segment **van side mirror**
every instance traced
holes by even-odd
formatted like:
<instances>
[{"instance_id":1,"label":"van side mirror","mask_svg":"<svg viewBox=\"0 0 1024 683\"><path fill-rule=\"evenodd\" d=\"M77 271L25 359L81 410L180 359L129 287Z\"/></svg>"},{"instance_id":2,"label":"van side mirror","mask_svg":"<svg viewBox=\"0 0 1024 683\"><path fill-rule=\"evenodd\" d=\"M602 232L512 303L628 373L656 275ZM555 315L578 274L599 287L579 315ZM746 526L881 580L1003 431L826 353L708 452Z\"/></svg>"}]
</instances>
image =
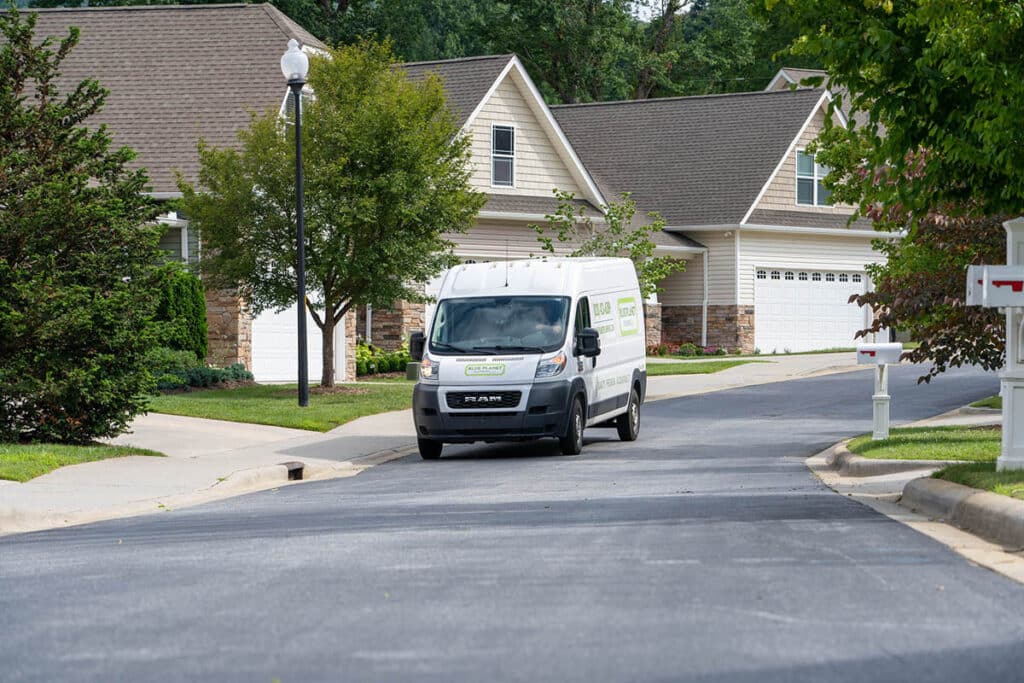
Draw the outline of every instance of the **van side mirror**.
<instances>
[{"instance_id":1,"label":"van side mirror","mask_svg":"<svg viewBox=\"0 0 1024 683\"><path fill-rule=\"evenodd\" d=\"M575 342L574 355L592 358L601 354L599 333L596 329L590 328L586 328L577 333Z\"/></svg>"},{"instance_id":2,"label":"van side mirror","mask_svg":"<svg viewBox=\"0 0 1024 683\"><path fill-rule=\"evenodd\" d=\"M426 340L423 331L416 331L411 333L409 343L409 352L411 360L415 362L419 362L422 361Z\"/></svg>"}]
</instances>

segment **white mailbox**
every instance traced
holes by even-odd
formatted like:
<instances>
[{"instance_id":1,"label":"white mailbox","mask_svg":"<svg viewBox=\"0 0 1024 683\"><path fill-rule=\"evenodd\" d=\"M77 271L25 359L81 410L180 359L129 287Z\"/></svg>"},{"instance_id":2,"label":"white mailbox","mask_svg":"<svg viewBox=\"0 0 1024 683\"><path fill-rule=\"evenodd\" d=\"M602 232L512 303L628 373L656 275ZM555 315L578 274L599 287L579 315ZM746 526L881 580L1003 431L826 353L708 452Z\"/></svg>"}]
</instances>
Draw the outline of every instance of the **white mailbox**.
<instances>
[{"instance_id":1,"label":"white mailbox","mask_svg":"<svg viewBox=\"0 0 1024 683\"><path fill-rule=\"evenodd\" d=\"M872 343L870 344L859 344L856 349L858 364L870 364L874 365L889 364L898 364L903 351L903 347L901 343Z\"/></svg>"},{"instance_id":2,"label":"white mailbox","mask_svg":"<svg viewBox=\"0 0 1024 683\"><path fill-rule=\"evenodd\" d=\"M968 267L967 276L967 305L990 307L1024 307L1024 266L1014 266L978 265Z\"/></svg>"}]
</instances>

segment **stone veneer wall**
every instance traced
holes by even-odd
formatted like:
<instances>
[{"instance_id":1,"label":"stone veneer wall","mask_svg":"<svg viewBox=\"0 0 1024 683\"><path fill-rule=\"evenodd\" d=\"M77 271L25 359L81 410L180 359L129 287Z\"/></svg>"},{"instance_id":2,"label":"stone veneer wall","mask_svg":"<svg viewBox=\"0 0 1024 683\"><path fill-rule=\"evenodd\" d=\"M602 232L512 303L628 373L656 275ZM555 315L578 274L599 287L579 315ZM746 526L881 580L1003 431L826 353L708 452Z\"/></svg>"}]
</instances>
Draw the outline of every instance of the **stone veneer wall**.
<instances>
[{"instance_id":1,"label":"stone veneer wall","mask_svg":"<svg viewBox=\"0 0 1024 683\"><path fill-rule=\"evenodd\" d=\"M225 367L235 363L243 363L248 370L252 368L252 316L244 300L235 293L222 290L213 291L207 290L205 294L207 311L208 337L208 353L206 361L214 366Z\"/></svg>"},{"instance_id":2,"label":"stone veneer wall","mask_svg":"<svg viewBox=\"0 0 1024 683\"><path fill-rule=\"evenodd\" d=\"M356 362L357 316L355 311L350 310L344 317L342 321L345 333L345 348L344 352L345 364L343 381L356 381Z\"/></svg>"},{"instance_id":3,"label":"stone veneer wall","mask_svg":"<svg viewBox=\"0 0 1024 683\"><path fill-rule=\"evenodd\" d=\"M730 351L738 348L747 353L752 352L754 348L754 310L753 306L709 305L708 310L707 345L712 346L723 347ZM675 344L690 343L699 345L701 336L701 306L674 306L664 305L662 309L662 342Z\"/></svg>"},{"instance_id":4,"label":"stone veneer wall","mask_svg":"<svg viewBox=\"0 0 1024 683\"><path fill-rule=\"evenodd\" d=\"M404 342L407 342L411 332L425 329L425 303L397 302L391 309L373 308L372 313L372 320L371 343L387 351L397 350ZM360 338L365 338L366 324L366 312L365 307L359 307L358 314L358 327L357 332Z\"/></svg>"},{"instance_id":5,"label":"stone veneer wall","mask_svg":"<svg viewBox=\"0 0 1024 683\"><path fill-rule=\"evenodd\" d=\"M645 303L643 307L645 323L646 339L647 346L662 344L662 308L661 304L653 303Z\"/></svg>"}]
</instances>

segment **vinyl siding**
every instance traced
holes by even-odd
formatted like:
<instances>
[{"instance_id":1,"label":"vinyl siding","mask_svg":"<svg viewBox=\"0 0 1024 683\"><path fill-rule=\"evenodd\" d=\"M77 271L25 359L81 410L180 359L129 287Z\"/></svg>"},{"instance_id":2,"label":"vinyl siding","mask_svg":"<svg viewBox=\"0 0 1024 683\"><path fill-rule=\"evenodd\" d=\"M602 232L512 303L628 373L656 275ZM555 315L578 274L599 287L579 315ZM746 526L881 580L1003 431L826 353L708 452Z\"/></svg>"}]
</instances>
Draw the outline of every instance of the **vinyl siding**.
<instances>
[{"instance_id":1,"label":"vinyl siding","mask_svg":"<svg viewBox=\"0 0 1024 683\"><path fill-rule=\"evenodd\" d=\"M734 304L736 300L735 279L735 233L729 237L724 237L724 233L699 232L690 236L708 247L709 272L708 276L709 304ZM703 296L703 257L699 254L691 256L684 272L673 274L662 283L663 290L658 296L659 303L666 305L701 305Z\"/></svg>"},{"instance_id":2,"label":"vinyl siding","mask_svg":"<svg viewBox=\"0 0 1024 683\"><path fill-rule=\"evenodd\" d=\"M559 155L524 94L525 90L517 84L515 76L510 72L494 91L470 126L473 170L470 181L475 188L494 194L513 194L551 197L554 188L575 193L582 197L578 184ZM495 125L513 125L515 129L514 168L514 187L491 187L491 126Z\"/></svg>"},{"instance_id":3,"label":"vinyl siding","mask_svg":"<svg viewBox=\"0 0 1024 683\"><path fill-rule=\"evenodd\" d=\"M745 305L754 303L755 270L760 267L774 267L794 269L845 272L863 272L865 264L880 262L885 259L871 248L871 240L863 237L808 236L798 235L756 233L744 230L740 243L739 282L739 304Z\"/></svg>"},{"instance_id":4,"label":"vinyl siding","mask_svg":"<svg viewBox=\"0 0 1024 683\"><path fill-rule=\"evenodd\" d=\"M181 228L176 226L167 226L159 241L159 247L169 254L168 259L175 261L182 261L181 238ZM198 261L199 253L199 245L198 236L194 230L189 230L188 235L188 264L194 264Z\"/></svg>"},{"instance_id":5,"label":"vinyl siding","mask_svg":"<svg viewBox=\"0 0 1024 683\"><path fill-rule=\"evenodd\" d=\"M826 115L827 103L823 103L817 114L811 120L799 139L795 149L791 151L755 209L798 211L816 214L848 215L852 213L851 207L840 205L829 207L814 207L796 204L796 150L802 150L809 144L814 141L822 129Z\"/></svg>"},{"instance_id":6,"label":"vinyl siding","mask_svg":"<svg viewBox=\"0 0 1024 683\"><path fill-rule=\"evenodd\" d=\"M455 253L462 258L472 258L492 260L505 260L506 256L510 259L519 259L544 255L536 232L528 223L512 222L480 221L465 234L446 235L456 244ZM560 253L568 253L572 247L560 245L556 240L556 247Z\"/></svg>"}]
</instances>

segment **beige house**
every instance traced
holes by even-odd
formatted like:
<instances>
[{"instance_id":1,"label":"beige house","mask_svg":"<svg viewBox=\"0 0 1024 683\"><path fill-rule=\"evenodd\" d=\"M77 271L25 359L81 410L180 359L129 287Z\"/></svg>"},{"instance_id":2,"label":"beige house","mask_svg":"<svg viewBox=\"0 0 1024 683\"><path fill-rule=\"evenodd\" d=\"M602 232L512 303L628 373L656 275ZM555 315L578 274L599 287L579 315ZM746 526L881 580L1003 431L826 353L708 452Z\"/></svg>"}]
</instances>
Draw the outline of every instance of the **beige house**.
<instances>
[{"instance_id":1,"label":"beige house","mask_svg":"<svg viewBox=\"0 0 1024 683\"><path fill-rule=\"evenodd\" d=\"M657 300L647 303L648 342L684 342L770 352L851 345L853 332L865 325L864 311L846 303L848 296L870 286L863 266L878 258L869 245L874 234L863 221L847 226L850 208L831 206L819 179L823 172L803 151L824 122L829 96L824 89L789 89L732 95L549 107L514 54L399 65L413 79L432 72L441 78L451 108L472 144L472 186L489 197L470 232L455 236L457 255L466 262L526 258L541 251L533 227L556 208L553 189L569 191L598 220L603 206L630 191L642 212L659 211L670 227L656 237L657 252L686 260L687 270L667 279ZM69 26L81 27L81 42L66 64L66 82L95 77L113 92L100 119L111 125L117 143L134 147L152 179L152 194L159 199L176 198L175 171L195 181L198 168L196 144L200 137L217 146L235 145L235 133L249 123L249 112L283 107L288 92L277 63L289 39L296 38L310 51L324 48L315 38L270 5L162 6L40 10L39 33L64 34ZM252 317L241 299L218 291L207 294L211 363L244 362L261 382L295 379L295 309ZM336 339L337 379L353 379L356 336L385 347L396 347L413 329L422 329L430 311L424 305L396 302L390 310L365 309L348 316ZM184 217L168 211L164 247L176 258L194 262L202 245ZM311 334L310 356L319 357L319 335ZM107 59L112 45L132 59ZM197 74L197 54L208 67Z\"/></svg>"}]
</instances>

